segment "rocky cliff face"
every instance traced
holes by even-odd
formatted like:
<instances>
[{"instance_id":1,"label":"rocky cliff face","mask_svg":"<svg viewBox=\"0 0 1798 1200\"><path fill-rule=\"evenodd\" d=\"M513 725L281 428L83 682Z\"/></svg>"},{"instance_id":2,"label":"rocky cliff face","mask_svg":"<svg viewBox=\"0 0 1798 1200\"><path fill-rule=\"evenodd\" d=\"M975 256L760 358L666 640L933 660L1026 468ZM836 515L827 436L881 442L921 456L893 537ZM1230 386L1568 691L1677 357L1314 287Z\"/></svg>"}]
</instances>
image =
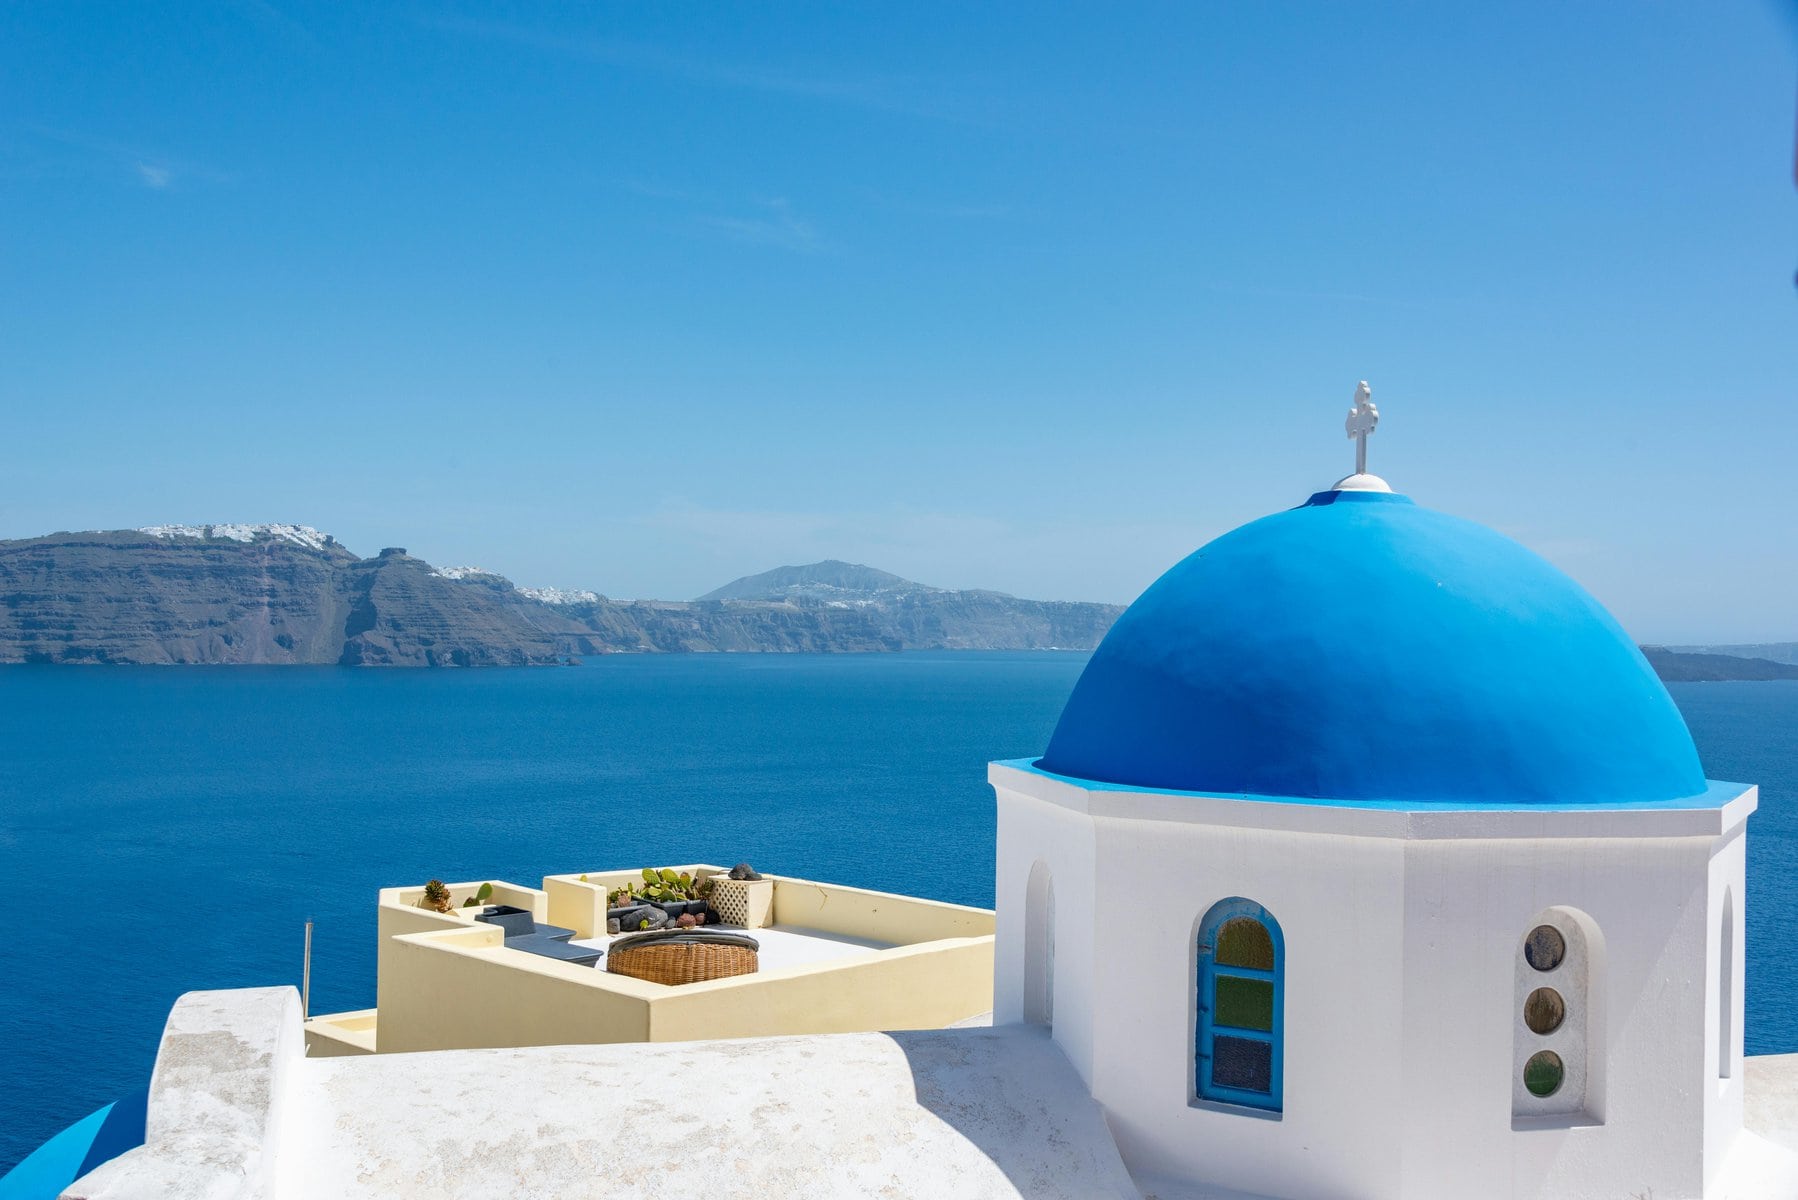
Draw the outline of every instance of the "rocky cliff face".
<instances>
[{"instance_id":1,"label":"rocky cliff face","mask_svg":"<svg viewBox=\"0 0 1798 1200\"><path fill-rule=\"evenodd\" d=\"M756 576L720 590L744 598L619 602L592 593L518 589L501 576L471 568L439 570L397 548L363 560L327 536L304 526L156 526L145 530L62 534L0 543L0 662L85 663L235 663L418 666L533 665L606 652L872 652L908 649L1092 648L1120 611L1116 606L1025 601L989 592L939 590L848 563L784 569L787 585Z\"/></svg>"},{"instance_id":2,"label":"rocky cliff face","mask_svg":"<svg viewBox=\"0 0 1798 1200\"><path fill-rule=\"evenodd\" d=\"M169 537L134 531L54 535L0 544L0 661L167 663L299 663L331 661L342 647L345 612L339 576L357 558L333 541L314 547L266 534L252 539Z\"/></svg>"}]
</instances>

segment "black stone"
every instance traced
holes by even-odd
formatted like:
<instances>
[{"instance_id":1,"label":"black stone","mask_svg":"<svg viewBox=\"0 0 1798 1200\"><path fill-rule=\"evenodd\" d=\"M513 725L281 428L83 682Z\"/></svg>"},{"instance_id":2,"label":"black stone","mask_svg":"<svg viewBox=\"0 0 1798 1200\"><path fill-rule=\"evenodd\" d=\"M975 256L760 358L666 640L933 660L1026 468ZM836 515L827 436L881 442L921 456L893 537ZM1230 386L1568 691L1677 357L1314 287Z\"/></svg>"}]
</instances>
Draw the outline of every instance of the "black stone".
<instances>
[{"instance_id":1,"label":"black stone","mask_svg":"<svg viewBox=\"0 0 1798 1200\"><path fill-rule=\"evenodd\" d=\"M733 867L729 873L729 877L734 880L755 881L763 878L746 862L742 862Z\"/></svg>"},{"instance_id":2,"label":"black stone","mask_svg":"<svg viewBox=\"0 0 1798 1200\"><path fill-rule=\"evenodd\" d=\"M669 917L660 906L645 904L618 911L617 919L621 931L627 933L642 931L644 929L654 930L663 928L669 924Z\"/></svg>"}]
</instances>

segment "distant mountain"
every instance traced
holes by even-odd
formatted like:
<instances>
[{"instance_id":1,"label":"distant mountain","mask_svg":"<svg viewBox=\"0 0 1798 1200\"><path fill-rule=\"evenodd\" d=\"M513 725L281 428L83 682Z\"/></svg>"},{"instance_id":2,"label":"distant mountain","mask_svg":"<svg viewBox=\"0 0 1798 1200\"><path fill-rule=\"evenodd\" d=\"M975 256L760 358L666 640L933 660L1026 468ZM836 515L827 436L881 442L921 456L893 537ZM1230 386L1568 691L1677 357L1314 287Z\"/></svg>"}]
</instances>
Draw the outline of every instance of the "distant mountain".
<instances>
[{"instance_id":1,"label":"distant mountain","mask_svg":"<svg viewBox=\"0 0 1798 1200\"><path fill-rule=\"evenodd\" d=\"M740 578L698 598L698 603L731 600L766 601L813 599L823 601L868 599L884 594L940 591L874 568L833 559L807 565L779 567L759 574Z\"/></svg>"},{"instance_id":2,"label":"distant mountain","mask_svg":"<svg viewBox=\"0 0 1798 1200\"><path fill-rule=\"evenodd\" d=\"M994 591L945 589L922 584L864 565L828 560L819 563L782 567L734 581L694 601L695 607L720 606L726 611L783 606L802 613L862 613L894 646L904 649L1092 649L1123 609L1115 605L1024 600Z\"/></svg>"},{"instance_id":3,"label":"distant mountain","mask_svg":"<svg viewBox=\"0 0 1798 1200\"><path fill-rule=\"evenodd\" d=\"M1756 681L1798 679L1798 665L1764 659L1717 653L1696 653L1645 645L1642 649L1650 664L1663 680L1670 682Z\"/></svg>"},{"instance_id":4,"label":"distant mountain","mask_svg":"<svg viewBox=\"0 0 1798 1200\"><path fill-rule=\"evenodd\" d=\"M0 663L263 663L419 666L531 665L608 652L875 652L911 649L1091 649L1121 610L1116 606L1019 600L996 593L935 589L866 567L824 562L743 579L697 602L615 601L592 591L518 588L503 576L473 567L436 568L396 547L361 559L328 535L303 525L170 525L0 541Z\"/></svg>"},{"instance_id":5,"label":"distant mountain","mask_svg":"<svg viewBox=\"0 0 1798 1200\"><path fill-rule=\"evenodd\" d=\"M1670 652L1729 656L1739 658L1760 659L1788 665L1798 665L1798 642L1707 645L1686 645L1665 647Z\"/></svg>"}]
</instances>

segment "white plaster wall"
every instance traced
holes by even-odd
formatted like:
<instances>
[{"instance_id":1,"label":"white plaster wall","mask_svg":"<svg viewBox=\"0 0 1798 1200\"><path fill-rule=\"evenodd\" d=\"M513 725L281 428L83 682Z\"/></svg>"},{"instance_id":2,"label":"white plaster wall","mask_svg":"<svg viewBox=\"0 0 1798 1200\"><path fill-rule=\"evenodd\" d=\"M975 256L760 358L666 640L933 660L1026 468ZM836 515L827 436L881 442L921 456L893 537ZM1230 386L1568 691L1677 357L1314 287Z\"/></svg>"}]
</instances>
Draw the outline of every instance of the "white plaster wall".
<instances>
[{"instance_id":1,"label":"white plaster wall","mask_svg":"<svg viewBox=\"0 0 1798 1200\"><path fill-rule=\"evenodd\" d=\"M1403 1131L1389 1116L1401 1100L1399 1013L1391 1001L1401 967L1402 844L1384 840L1111 818L1098 819L1098 864L1114 919L1099 927L1094 955L1099 1016L1093 1090L1133 1171L1198 1180L1262 1196L1390 1198L1398 1194ZM1235 895L1260 903L1280 925L1285 943L1283 1112L1277 1115L1195 1099L1196 924L1215 903Z\"/></svg>"},{"instance_id":2,"label":"white plaster wall","mask_svg":"<svg viewBox=\"0 0 1798 1200\"><path fill-rule=\"evenodd\" d=\"M187 992L174 1004L163 1033L149 1087L144 1144L104 1163L70 1185L62 1200L266 1200L276 1194L278 1178L294 1158L286 1136L296 1078L305 1067L299 996L293 987Z\"/></svg>"},{"instance_id":3,"label":"white plaster wall","mask_svg":"<svg viewBox=\"0 0 1798 1200\"><path fill-rule=\"evenodd\" d=\"M1746 839L1742 825L1714 841L1709 862L1707 936L1706 1016L1706 1078L1703 1086L1705 1121L1705 1181L1712 1186L1744 1122L1745 1069L1744 1065L1745 899ZM1720 1043L1719 972L1724 969L1721 933L1726 894L1732 899L1729 906L1732 935L1729 940L1731 983L1729 990L1728 1056L1731 1060L1727 1075L1720 1069L1719 1054Z\"/></svg>"},{"instance_id":4,"label":"white plaster wall","mask_svg":"<svg viewBox=\"0 0 1798 1200\"><path fill-rule=\"evenodd\" d=\"M1052 1036L1086 1084L1092 1084L1094 1006L1091 983L1095 975L1093 952L1095 942L1094 913L1096 899L1092 818L997 786L998 817L995 877L996 928L994 996L994 1024L1018 1023L1024 1021L1026 916L1029 875L1039 858L1049 867L1055 895L1055 957Z\"/></svg>"},{"instance_id":5,"label":"white plaster wall","mask_svg":"<svg viewBox=\"0 0 1798 1200\"><path fill-rule=\"evenodd\" d=\"M1407 1156L1403 1197L1583 1197L1645 1195L1694 1198L1702 1194L1706 907L1711 839L1545 839L1416 841L1407 847L1406 967L1404 976ZM1517 1026L1515 968L1521 940L1545 908L1577 909L1596 925L1602 944L1589 946L1593 973L1587 1013L1568 1012L1568 1023L1580 1019L1592 1036L1586 1115L1513 1120L1514 1037Z\"/></svg>"}]
</instances>

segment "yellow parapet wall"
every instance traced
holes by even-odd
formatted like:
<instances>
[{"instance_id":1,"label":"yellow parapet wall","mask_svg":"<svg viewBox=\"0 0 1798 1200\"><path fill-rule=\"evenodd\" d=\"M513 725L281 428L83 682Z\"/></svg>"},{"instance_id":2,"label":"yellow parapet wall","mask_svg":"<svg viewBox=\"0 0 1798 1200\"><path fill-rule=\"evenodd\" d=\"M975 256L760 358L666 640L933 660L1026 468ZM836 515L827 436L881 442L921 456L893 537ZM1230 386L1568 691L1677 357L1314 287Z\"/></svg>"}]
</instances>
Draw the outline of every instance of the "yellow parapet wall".
<instances>
[{"instance_id":1,"label":"yellow parapet wall","mask_svg":"<svg viewBox=\"0 0 1798 1200\"><path fill-rule=\"evenodd\" d=\"M307 1024L308 1053L316 1056L518 1046L653 1041L938 1028L992 1009L994 914L988 910L773 875L773 922L789 930L814 930L868 944L863 952L684 986L665 986L544 957L507 947L500 927L472 920L478 908L461 909L462 899L477 894L481 881L450 885L454 908L447 914L422 908L423 886L385 889L380 892L377 1009L317 1017ZM604 935L607 892L642 880L638 871L598 871L545 877L542 890L494 881L488 901L528 909L538 921L572 928L577 940ZM677 868L699 876L721 872L717 866L690 864Z\"/></svg>"},{"instance_id":2,"label":"yellow parapet wall","mask_svg":"<svg viewBox=\"0 0 1798 1200\"><path fill-rule=\"evenodd\" d=\"M389 960L396 938L409 934L475 928L483 930L493 928L473 920L482 907L465 905L465 901L476 896L483 884L491 884L492 891L486 903L510 905L531 911L534 920L547 921L548 901L544 891L496 880L449 883L451 911L445 914L423 907L424 885L380 889L378 900L377 925L377 1013L392 1012L390 989L401 977Z\"/></svg>"},{"instance_id":3,"label":"yellow parapet wall","mask_svg":"<svg viewBox=\"0 0 1798 1200\"><path fill-rule=\"evenodd\" d=\"M775 876L773 919L774 924L804 927L903 946L944 939L988 936L994 933L993 911L845 886Z\"/></svg>"},{"instance_id":4,"label":"yellow parapet wall","mask_svg":"<svg viewBox=\"0 0 1798 1200\"><path fill-rule=\"evenodd\" d=\"M311 1019L304 1026L306 1056L317 1058L375 1054L375 1040L378 1009L368 1009L329 1015Z\"/></svg>"},{"instance_id":5,"label":"yellow parapet wall","mask_svg":"<svg viewBox=\"0 0 1798 1200\"><path fill-rule=\"evenodd\" d=\"M390 986L383 981L381 992L386 999L379 1011L378 1050L383 1053L446 1049L650 1041L650 991L666 988L504 948L502 929L483 924L461 930L405 935L393 940L384 961L396 976Z\"/></svg>"},{"instance_id":6,"label":"yellow parapet wall","mask_svg":"<svg viewBox=\"0 0 1798 1200\"><path fill-rule=\"evenodd\" d=\"M989 936L890 948L850 963L796 967L732 979L665 988L652 1004L649 1040L658 1042L813 1033L862 1032L941 1028L992 1009L993 938Z\"/></svg>"}]
</instances>

